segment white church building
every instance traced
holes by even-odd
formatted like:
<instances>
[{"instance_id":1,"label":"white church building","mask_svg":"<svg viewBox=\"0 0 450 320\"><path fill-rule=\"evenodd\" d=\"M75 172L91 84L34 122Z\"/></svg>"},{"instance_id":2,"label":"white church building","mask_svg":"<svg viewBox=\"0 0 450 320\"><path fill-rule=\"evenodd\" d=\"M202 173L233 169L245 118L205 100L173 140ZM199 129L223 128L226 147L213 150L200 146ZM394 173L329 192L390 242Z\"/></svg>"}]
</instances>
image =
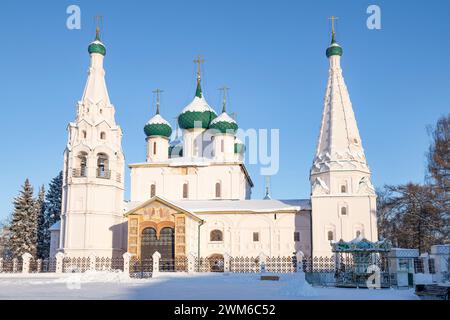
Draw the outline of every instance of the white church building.
<instances>
[{"instance_id":1,"label":"white church building","mask_svg":"<svg viewBox=\"0 0 450 320\"><path fill-rule=\"evenodd\" d=\"M329 71L317 148L310 173L311 199L280 200L270 199L250 199L253 183L245 165L245 144L236 138L237 122L227 113L225 98L220 115L208 104L202 92L200 64L198 60L197 85L194 98L178 115L178 125L182 131L182 137L171 141L172 127L160 114L159 98L156 104L156 113L145 126L147 156L144 162L134 162L128 165L131 171L130 201L124 201L125 162L121 142L123 133L115 118L115 108L109 99L103 64L106 52L97 28L96 38L88 47L91 61L83 96L77 105L76 119L68 124L68 141L64 154L64 174L61 221L52 228L52 252L62 252L69 256L87 256L93 253L99 256L116 256L128 252L143 258L149 257L157 250L165 259L193 254L200 257L223 256L256 256L262 253L268 256L290 256L301 251L305 256L326 256L331 254L331 242L342 239L346 241L362 236L371 241L377 241L376 197L349 95L342 74L341 63L342 49L336 42L333 30L331 44L326 51L329 62Z\"/></svg>"}]
</instances>

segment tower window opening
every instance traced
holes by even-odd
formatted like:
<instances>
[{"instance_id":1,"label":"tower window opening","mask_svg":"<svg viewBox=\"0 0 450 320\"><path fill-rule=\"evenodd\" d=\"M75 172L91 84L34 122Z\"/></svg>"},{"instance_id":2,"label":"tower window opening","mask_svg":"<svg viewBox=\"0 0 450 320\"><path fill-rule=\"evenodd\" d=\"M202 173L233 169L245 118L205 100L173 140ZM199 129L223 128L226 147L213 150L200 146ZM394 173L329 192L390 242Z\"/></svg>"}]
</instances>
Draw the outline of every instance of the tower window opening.
<instances>
[{"instance_id":1,"label":"tower window opening","mask_svg":"<svg viewBox=\"0 0 450 320\"><path fill-rule=\"evenodd\" d=\"M78 156L78 160L79 164L78 168L74 170L74 176L77 177L86 177L87 169L87 153L85 152L81 152Z\"/></svg>"},{"instance_id":2,"label":"tower window opening","mask_svg":"<svg viewBox=\"0 0 450 320\"><path fill-rule=\"evenodd\" d=\"M358 230L356 232L356 238L360 237L362 233L360 232L362 231Z\"/></svg>"},{"instance_id":3,"label":"tower window opening","mask_svg":"<svg viewBox=\"0 0 450 320\"><path fill-rule=\"evenodd\" d=\"M105 132L101 132L100 134L100 138L101 140L105 140L106 138L106 133Z\"/></svg>"},{"instance_id":4,"label":"tower window opening","mask_svg":"<svg viewBox=\"0 0 450 320\"><path fill-rule=\"evenodd\" d=\"M216 198L220 198L221 196L221 184L222 183L218 182L215 185L215 194Z\"/></svg>"},{"instance_id":5,"label":"tower window opening","mask_svg":"<svg viewBox=\"0 0 450 320\"><path fill-rule=\"evenodd\" d=\"M347 188L346 185L341 185L341 193L346 193L347 192Z\"/></svg>"},{"instance_id":6,"label":"tower window opening","mask_svg":"<svg viewBox=\"0 0 450 320\"><path fill-rule=\"evenodd\" d=\"M341 210L341 215L344 215L342 216L347 215L347 208L346 207L342 207Z\"/></svg>"},{"instance_id":7,"label":"tower window opening","mask_svg":"<svg viewBox=\"0 0 450 320\"><path fill-rule=\"evenodd\" d=\"M156 193L156 184L151 184L150 189L150 196L151 198L155 197Z\"/></svg>"},{"instance_id":8,"label":"tower window opening","mask_svg":"<svg viewBox=\"0 0 450 320\"><path fill-rule=\"evenodd\" d=\"M183 184L183 198L186 199L188 198L188 184L187 182Z\"/></svg>"},{"instance_id":9,"label":"tower window opening","mask_svg":"<svg viewBox=\"0 0 450 320\"><path fill-rule=\"evenodd\" d=\"M253 242L259 242L259 232L253 232Z\"/></svg>"},{"instance_id":10,"label":"tower window opening","mask_svg":"<svg viewBox=\"0 0 450 320\"><path fill-rule=\"evenodd\" d=\"M102 178L109 179L110 177L109 162L107 154L101 153L99 155L98 153L97 166L97 178Z\"/></svg>"},{"instance_id":11,"label":"tower window opening","mask_svg":"<svg viewBox=\"0 0 450 320\"><path fill-rule=\"evenodd\" d=\"M213 241L218 242L223 241L223 234L221 230L219 230L215 229L217 230L212 230L210 233L210 241L213 242Z\"/></svg>"},{"instance_id":12,"label":"tower window opening","mask_svg":"<svg viewBox=\"0 0 450 320\"><path fill-rule=\"evenodd\" d=\"M298 232L294 232L294 240L295 242L299 242L300 240L300 233Z\"/></svg>"},{"instance_id":13,"label":"tower window opening","mask_svg":"<svg viewBox=\"0 0 450 320\"><path fill-rule=\"evenodd\" d=\"M221 140L221 151L223 154L224 150L224 140Z\"/></svg>"},{"instance_id":14,"label":"tower window opening","mask_svg":"<svg viewBox=\"0 0 450 320\"><path fill-rule=\"evenodd\" d=\"M82 132L82 136L84 140L85 139L87 138L87 133L84 129Z\"/></svg>"},{"instance_id":15,"label":"tower window opening","mask_svg":"<svg viewBox=\"0 0 450 320\"><path fill-rule=\"evenodd\" d=\"M333 241L334 239L334 232L330 230L330 231L327 232L327 237L328 241Z\"/></svg>"},{"instance_id":16,"label":"tower window opening","mask_svg":"<svg viewBox=\"0 0 450 320\"><path fill-rule=\"evenodd\" d=\"M153 144L153 154L156 155L157 151L157 145L155 141Z\"/></svg>"}]
</instances>

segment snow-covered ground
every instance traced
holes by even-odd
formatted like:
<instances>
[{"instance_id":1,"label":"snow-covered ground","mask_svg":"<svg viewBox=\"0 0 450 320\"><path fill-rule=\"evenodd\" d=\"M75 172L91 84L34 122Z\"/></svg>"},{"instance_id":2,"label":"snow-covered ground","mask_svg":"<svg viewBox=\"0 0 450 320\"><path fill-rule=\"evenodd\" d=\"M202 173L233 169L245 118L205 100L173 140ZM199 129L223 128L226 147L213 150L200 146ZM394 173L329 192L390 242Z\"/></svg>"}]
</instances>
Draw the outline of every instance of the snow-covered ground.
<instances>
[{"instance_id":1,"label":"snow-covered ground","mask_svg":"<svg viewBox=\"0 0 450 320\"><path fill-rule=\"evenodd\" d=\"M51 274L0 274L0 299L151 299L170 299L183 300L198 299L203 300L220 299L227 300L253 299L257 300L274 299L308 299L377 300L381 299L396 300L418 300L412 289L406 290L384 289L378 290L310 287L298 274L287 274L281 275L280 281L261 281L258 274L230 274L210 273L204 274L166 273L150 279L130 279L122 273L97 272L93 273L88 272L84 274L65 274L61 275Z\"/></svg>"}]
</instances>

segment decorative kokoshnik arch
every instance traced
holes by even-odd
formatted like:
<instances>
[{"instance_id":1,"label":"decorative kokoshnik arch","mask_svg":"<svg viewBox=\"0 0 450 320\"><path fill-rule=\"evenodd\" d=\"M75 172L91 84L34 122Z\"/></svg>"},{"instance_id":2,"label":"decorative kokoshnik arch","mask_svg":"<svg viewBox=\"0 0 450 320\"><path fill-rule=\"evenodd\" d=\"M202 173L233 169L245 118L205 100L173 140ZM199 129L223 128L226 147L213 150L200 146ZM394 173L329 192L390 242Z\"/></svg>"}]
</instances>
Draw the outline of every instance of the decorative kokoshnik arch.
<instances>
[{"instance_id":1,"label":"decorative kokoshnik arch","mask_svg":"<svg viewBox=\"0 0 450 320\"><path fill-rule=\"evenodd\" d=\"M179 257L186 256L187 239L186 234L186 229L187 219L191 219L199 223L202 221L200 218L188 211L175 205L170 202L159 197L155 196L149 200L144 202L135 208L127 212L125 215L128 219L128 252L136 255L142 258L143 241L151 242L155 245L159 245L159 241L163 231L165 240L167 240L167 230L172 230L170 235L173 235L174 247L174 257ZM150 241L148 229L154 230L152 233ZM148 249L144 243L144 250Z\"/></svg>"}]
</instances>

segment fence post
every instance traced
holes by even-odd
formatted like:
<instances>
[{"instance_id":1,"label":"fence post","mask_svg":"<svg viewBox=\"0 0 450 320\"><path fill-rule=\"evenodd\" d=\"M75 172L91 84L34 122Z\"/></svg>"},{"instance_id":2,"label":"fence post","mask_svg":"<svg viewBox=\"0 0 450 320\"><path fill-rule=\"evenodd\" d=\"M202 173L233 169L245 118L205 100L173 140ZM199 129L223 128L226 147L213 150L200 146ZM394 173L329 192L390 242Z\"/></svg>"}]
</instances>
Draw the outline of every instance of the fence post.
<instances>
[{"instance_id":1,"label":"fence post","mask_svg":"<svg viewBox=\"0 0 450 320\"><path fill-rule=\"evenodd\" d=\"M42 259L38 259L36 262L36 272L38 273L42 272Z\"/></svg>"},{"instance_id":2,"label":"fence post","mask_svg":"<svg viewBox=\"0 0 450 320\"><path fill-rule=\"evenodd\" d=\"M227 253L226 252L223 256L224 260L224 272L226 273L230 272L230 264L231 256Z\"/></svg>"},{"instance_id":3,"label":"fence post","mask_svg":"<svg viewBox=\"0 0 450 320\"><path fill-rule=\"evenodd\" d=\"M55 255L56 261L56 268L55 272L58 273L62 273L63 271L63 260L65 256L64 253L60 252L59 252Z\"/></svg>"},{"instance_id":4,"label":"fence post","mask_svg":"<svg viewBox=\"0 0 450 320\"><path fill-rule=\"evenodd\" d=\"M303 262L304 256L303 252L300 251L296 253L296 272L304 272L303 267Z\"/></svg>"},{"instance_id":5,"label":"fence post","mask_svg":"<svg viewBox=\"0 0 450 320\"><path fill-rule=\"evenodd\" d=\"M161 254L157 251L155 251L152 256L153 260L153 266L152 277L154 277L158 275L159 271L159 264L161 256Z\"/></svg>"},{"instance_id":6,"label":"fence post","mask_svg":"<svg viewBox=\"0 0 450 320\"><path fill-rule=\"evenodd\" d=\"M96 254L93 252L89 254L89 271L96 271Z\"/></svg>"},{"instance_id":7,"label":"fence post","mask_svg":"<svg viewBox=\"0 0 450 320\"><path fill-rule=\"evenodd\" d=\"M30 261L32 257L33 256L29 253L24 253L22 256L22 273L29 273L30 269Z\"/></svg>"},{"instance_id":8,"label":"fence post","mask_svg":"<svg viewBox=\"0 0 450 320\"><path fill-rule=\"evenodd\" d=\"M3 267L4 261L3 263L4 259L2 258L0 258L0 273L3 272Z\"/></svg>"},{"instance_id":9,"label":"fence post","mask_svg":"<svg viewBox=\"0 0 450 320\"><path fill-rule=\"evenodd\" d=\"M18 270L18 258L14 258L13 261L13 273L16 273Z\"/></svg>"},{"instance_id":10,"label":"fence post","mask_svg":"<svg viewBox=\"0 0 450 320\"><path fill-rule=\"evenodd\" d=\"M266 262L267 256L263 253L261 252L258 257L260 270L261 273L265 273L266 271Z\"/></svg>"},{"instance_id":11,"label":"fence post","mask_svg":"<svg viewBox=\"0 0 450 320\"><path fill-rule=\"evenodd\" d=\"M195 264L196 256L191 252L190 254L189 252L188 259L188 272L191 273L195 272Z\"/></svg>"},{"instance_id":12,"label":"fence post","mask_svg":"<svg viewBox=\"0 0 450 320\"><path fill-rule=\"evenodd\" d=\"M124 266L123 271L124 273L129 274L130 272L130 261L133 254L129 253L130 252L125 252L123 255Z\"/></svg>"}]
</instances>

